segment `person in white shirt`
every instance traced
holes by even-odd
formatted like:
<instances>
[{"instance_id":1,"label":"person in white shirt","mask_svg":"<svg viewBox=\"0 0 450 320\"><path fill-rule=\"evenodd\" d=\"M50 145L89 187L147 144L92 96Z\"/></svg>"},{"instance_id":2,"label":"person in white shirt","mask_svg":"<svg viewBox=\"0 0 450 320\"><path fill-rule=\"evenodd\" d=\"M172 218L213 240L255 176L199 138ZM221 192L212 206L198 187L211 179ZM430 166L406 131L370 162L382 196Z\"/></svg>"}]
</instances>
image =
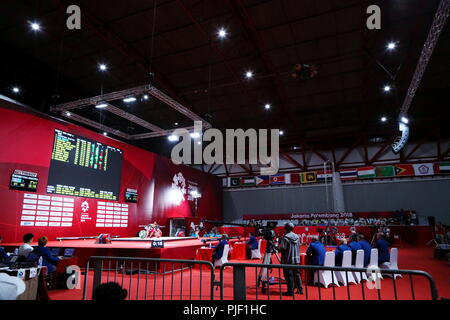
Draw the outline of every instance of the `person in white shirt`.
<instances>
[{"instance_id":1,"label":"person in white shirt","mask_svg":"<svg viewBox=\"0 0 450 320\"><path fill-rule=\"evenodd\" d=\"M10 276L4 273L0 273L0 300L16 300L16 298L24 292L26 288L24 281L17 277Z\"/></svg>"},{"instance_id":2,"label":"person in white shirt","mask_svg":"<svg viewBox=\"0 0 450 320\"><path fill-rule=\"evenodd\" d=\"M34 250L31 244L33 241L34 235L30 233L28 233L24 235L23 238L24 243L19 247L18 255L21 257L23 257L27 258L30 253Z\"/></svg>"}]
</instances>

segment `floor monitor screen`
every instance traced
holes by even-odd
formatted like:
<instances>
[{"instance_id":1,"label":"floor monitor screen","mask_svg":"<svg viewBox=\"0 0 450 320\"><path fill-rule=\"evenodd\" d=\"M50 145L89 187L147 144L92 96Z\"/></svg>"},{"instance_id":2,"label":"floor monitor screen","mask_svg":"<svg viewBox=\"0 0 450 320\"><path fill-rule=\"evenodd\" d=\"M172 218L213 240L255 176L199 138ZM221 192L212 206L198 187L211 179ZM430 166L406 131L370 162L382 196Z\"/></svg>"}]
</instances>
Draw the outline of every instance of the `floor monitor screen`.
<instances>
[{"instance_id":1,"label":"floor monitor screen","mask_svg":"<svg viewBox=\"0 0 450 320\"><path fill-rule=\"evenodd\" d=\"M55 130L55 134L51 158L47 189L48 193L62 194L63 195L96 198L110 200L119 200L120 183L122 162L122 150L60 130Z\"/></svg>"}]
</instances>

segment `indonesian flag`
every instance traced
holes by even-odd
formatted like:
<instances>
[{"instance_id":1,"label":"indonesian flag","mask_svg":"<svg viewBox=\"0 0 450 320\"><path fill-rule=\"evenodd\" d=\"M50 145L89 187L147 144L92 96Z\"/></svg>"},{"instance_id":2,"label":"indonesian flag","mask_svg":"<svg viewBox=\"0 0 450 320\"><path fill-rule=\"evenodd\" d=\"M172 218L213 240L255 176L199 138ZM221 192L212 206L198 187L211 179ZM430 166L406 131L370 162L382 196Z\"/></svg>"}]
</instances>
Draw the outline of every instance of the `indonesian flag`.
<instances>
[{"instance_id":1,"label":"indonesian flag","mask_svg":"<svg viewBox=\"0 0 450 320\"><path fill-rule=\"evenodd\" d=\"M288 173L290 174L285 174L285 180L286 184L299 184L300 182L300 174L298 173Z\"/></svg>"}]
</instances>

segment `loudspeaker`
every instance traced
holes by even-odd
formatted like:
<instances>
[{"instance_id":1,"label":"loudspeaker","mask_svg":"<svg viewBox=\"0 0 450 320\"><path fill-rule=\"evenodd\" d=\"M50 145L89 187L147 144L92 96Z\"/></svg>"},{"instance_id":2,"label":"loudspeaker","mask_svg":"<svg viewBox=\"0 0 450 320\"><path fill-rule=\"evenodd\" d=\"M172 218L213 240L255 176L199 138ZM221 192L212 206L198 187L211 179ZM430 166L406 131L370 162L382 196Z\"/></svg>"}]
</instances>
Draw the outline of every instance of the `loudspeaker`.
<instances>
[{"instance_id":1,"label":"loudspeaker","mask_svg":"<svg viewBox=\"0 0 450 320\"><path fill-rule=\"evenodd\" d=\"M427 216L428 222L430 226L435 226L435 217L433 216Z\"/></svg>"}]
</instances>

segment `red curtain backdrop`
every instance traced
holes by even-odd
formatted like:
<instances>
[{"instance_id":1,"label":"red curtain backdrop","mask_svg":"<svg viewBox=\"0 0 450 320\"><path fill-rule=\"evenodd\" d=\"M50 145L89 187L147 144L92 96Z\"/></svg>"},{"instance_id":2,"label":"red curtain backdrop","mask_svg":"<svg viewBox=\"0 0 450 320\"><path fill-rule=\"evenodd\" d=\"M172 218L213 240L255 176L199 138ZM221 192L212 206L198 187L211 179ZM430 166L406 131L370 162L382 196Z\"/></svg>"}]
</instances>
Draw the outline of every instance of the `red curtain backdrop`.
<instances>
[{"instance_id":1,"label":"red curtain backdrop","mask_svg":"<svg viewBox=\"0 0 450 320\"><path fill-rule=\"evenodd\" d=\"M3 236L4 242L13 242L20 241L23 234L31 231L37 237L45 235L51 240L57 237L80 236L93 236L103 233L124 236L135 236L141 225L156 221L161 225L167 226L164 232L168 232L168 219L172 217L194 218L194 201L183 200L178 204L171 196L171 187L174 174L182 173L185 179L196 185L203 198L198 200L197 217L222 220L222 190L221 181L216 177L186 166L178 166L173 164L170 159L158 155L104 136L95 132L75 125L32 113L32 111L17 110L6 103L0 107L0 236ZM128 227L114 228L96 227L97 203L102 200L88 198L74 197L74 215L71 227L20 227L24 194L29 192L10 190L9 185L12 172L16 169L38 173L39 180L37 195L46 195L47 182L55 128L106 144L123 150L123 156L120 191L120 199L114 203L125 204L124 195L126 188L138 189L138 203L128 203ZM81 205L85 200L89 205L88 216L90 220L81 221Z\"/></svg>"}]
</instances>

